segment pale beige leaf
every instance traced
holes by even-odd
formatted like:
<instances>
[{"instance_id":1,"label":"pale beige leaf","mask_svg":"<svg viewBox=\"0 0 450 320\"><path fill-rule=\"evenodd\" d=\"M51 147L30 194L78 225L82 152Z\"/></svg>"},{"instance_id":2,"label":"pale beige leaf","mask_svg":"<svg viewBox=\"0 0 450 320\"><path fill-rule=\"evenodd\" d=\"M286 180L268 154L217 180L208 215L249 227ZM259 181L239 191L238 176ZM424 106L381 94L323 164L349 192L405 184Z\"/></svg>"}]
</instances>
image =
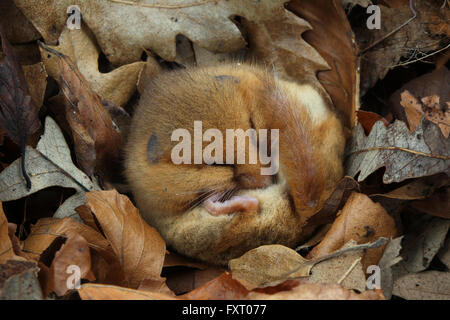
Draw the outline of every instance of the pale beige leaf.
<instances>
[{"instance_id":1,"label":"pale beige leaf","mask_svg":"<svg viewBox=\"0 0 450 320\"><path fill-rule=\"evenodd\" d=\"M66 27L61 34L58 46L49 46L69 57L88 82L93 90L103 99L110 101L119 106L124 105L130 98L135 91L139 74L146 62L139 62L128 64L108 72L100 72L99 67L99 60L100 50L96 45L94 36L84 24L81 29L70 30ZM58 65L58 58L41 48L41 54L43 62L49 75L60 82L60 71ZM149 60L154 61L153 57L148 57Z\"/></svg>"},{"instance_id":2,"label":"pale beige leaf","mask_svg":"<svg viewBox=\"0 0 450 320\"><path fill-rule=\"evenodd\" d=\"M0 300L42 300L43 298L42 291L37 277L38 269L36 263L27 261L21 261L9 260L4 264L0 264Z\"/></svg>"},{"instance_id":3,"label":"pale beige leaf","mask_svg":"<svg viewBox=\"0 0 450 320\"><path fill-rule=\"evenodd\" d=\"M443 247L450 225L450 220L433 217L426 215L420 217L416 217L415 221L410 227L409 231L405 236L402 244L403 248L401 254L403 260L394 266L396 277L408 273L416 273L426 270L437 253Z\"/></svg>"},{"instance_id":4,"label":"pale beige leaf","mask_svg":"<svg viewBox=\"0 0 450 320\"><path fill-rule=\"evenodd\" d=\"M239 258L230 260L229 265L233 278L239 281L248 290L276 285L290 278L304 277L308 275L314 263L305 259L295 251L287 247L280 245L264 245L249 251ZM291 271L298 269L295 273Z\"/></svg>"},{"instance_id":5,"label":"pale beige leaf","mask_svg":"<svg viewBox=\"0 0 450 320\"><path fill-rule=\"evenodd\" d=\"M363 181L372 173L382 167L386 168L383 178L384 183L400 182L407 179L431 175L442 172L450 174L450 140L444 138L440 130L435 124L423 119L412 134L404 122L396 121L386 128L382 121L375 123L369 135L365 135L362 127L359 123L347 150L346 169L347 174L354 177L359 173L358 181Z\"/></svg>"},{"instance_id":6,"label":"pale beige leaf","mask_svg":"<svg viewBox=\"0 0 450 320\"><path fill-rule=\"evenodd\" d=\"M393 276L391 267L400 262L403 259L400 255L400 251L402 247L401 244L403 237L404 236L393 239L391 239L387 245L381 258L378 265L380 269L381 277L381 288L386 299L391 299L393 287Z\"/></svg>"},{"instance_id":7,"label":"pale beige leaf","mask_svg":"<svg viewBox=\"0 0 450 320\"><path fill-rule=\"evenodd\" d=\"M285 10L283 4L288 0L263 0L256 2L252 0L206 1L193 1L185 2L177 0L168 0L160 1L156 4L148 0L137 2L129 0L92 1L76 0L15 0L16 4L32 23L48 43L56 41L67 20L67 8L71 5L78 5L85 21L95 35L103 52L113 64L123 64L138 61L144 48L148 48L164 59L170 61L175 59L176 52L175 39L178 34L182 34L205 49L215 52L229 52L234 51L245 46L245 42L238 28L229 17L240 16L252 21L259 21L275 17ZM99 15L99 12L108 13Z\"/></svg>"},{"instance_id":8,"label":"pale beige leaf","mask_svg":"<svg viewBox=\"0 0 450 320\"><path fill-rule=\"evenodd\" d=\"M393 295L399 296L405 299L412 300L450 300L450 272L429 271L409 274L396 280L394 284Z\"/></svg>"},{"instance_id":9,"label":"pale beige leaf","mask_svg":"<svg viewBox=\"0 0 450 320\"><path fill-rule=\"evenodd\" d=\"M330 259L321 262L314 265L311 271L311 275L308 279L308 282L314 283L331 284L338 284L347 289L355 289L361 292L365 291L366 287L366 280L365 273L362 267L361 260L363 256L363 250L352 251ZM355 241L351 241L343 247L350 247L356 245Z\"/></svg>"},{"instance_id":10,"label":"pale beige leaf","mask_svg":"<svg viewBox=\"0 0 450 320\"><path fill-rule=\"evenodd\" d=\"M28 174L32 182L32 188L28 190L21 171L20 159L18 159L0 173L0 201L9 201L18 199L29 195L46 188L53 186L59 186L68 188L72 188L80 192L91 190L96 188L92 181L80 170L73 164L69 149L62 133L54 120L47 116L45 126L45 133L41 138L36 149L27 146L26 159L25 163Z\"/></svg>"}]
</instances>

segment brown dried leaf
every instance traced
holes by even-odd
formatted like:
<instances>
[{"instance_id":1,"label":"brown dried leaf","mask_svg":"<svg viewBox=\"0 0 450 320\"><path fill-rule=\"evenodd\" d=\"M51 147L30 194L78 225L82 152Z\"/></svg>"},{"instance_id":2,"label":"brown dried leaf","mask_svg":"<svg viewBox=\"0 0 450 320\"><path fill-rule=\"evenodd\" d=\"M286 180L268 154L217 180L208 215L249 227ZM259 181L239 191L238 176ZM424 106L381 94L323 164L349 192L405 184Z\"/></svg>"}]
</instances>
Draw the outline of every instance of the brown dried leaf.
<instances>
[{"instance_id":1,"label":"brown dried leaf","mask_svg":"<svg viewBox=\"0 0 450 320\"><path fill-rule=\"evenodd\" d=\"M18 238L15 234L17 229L17 225L13 223L8 223L8 233L14 252L16 255L21 257L25 255L24 254L22 251L22 245Z\"/></svg>"},{"instance_id":2,"label":"brown dried leaf","mask_svg":"<svg viewBox=\"0 0 450 320\"><path fill-rule=\"evenodd\" d=\"M18 258L15 253L13 247L9 234L8 222L7 219L3 210L2 204L0 202L0 264L6 263L6 261Z\"/></svg>"},{"instance_id":3,"label":"brown dried leaf","mask_svg":"<svg viewBox=\"0 0 450 320\"><path fill-rule=\"evenodd\" d=\"M273 69L276 73L300 82L304 81L315 82L317 86L321 86L316 77L316 73L321 70L328 70L329 67L327 63L312 46L303 39L302 34L306 31L311 29L310 24L289 11L285 11L280 15L269 20L256 22L246 21L243 24L248 33L249 43L249 58L260 63L263 63Z\"/></svg>"},{"instance_id":4,"label":"brown dried leaf","mask_svg":"<svg viewBox=\"0 0 450 320\"><path fill-rule=\"evenodd\" d=\"M361 73L361 94L364 95L369 88L373 87L379 79L383 79L390 70L400 64L401 57L408 57L407 62L415 60L422 57L426 53L440 48L440 43L439 39L445 40L445 29L440 29L428 28L431 26L436 26L438 21L443 22L448 21L450 14L450 10L442 10L440 1L435 2L424 0L414 0L415 10L419 15L402 28L371 49L362 54ZM372 30L368 29L365 23L355 30L357 42L362 51L404 23L413 16L408 3L404 0L403 5L390 8L380 5L382 21L380 30ZM413 48L413 50L408 50L405 48Z\"/></svg>"},{"instance_id":5,"label":"brown dried leaf","mask_svg":"<svg viewBox=\"0 0 450 320\"><path fill-rule=\"evenodd\" d=\"M419 100L425 97L435 96L440 97L440 102L443 104L450 100L450 71L444 66L440 68L413 79L394 92L389 99L389 108L394 113L395 117L407 123L408 119L406 116L404 107L401 104L401 95L404 91L408 91Z\"/></svg>"},{"instance_id":6,"label":"brown dried leaf","mask_svg":"<svg viewBox=\"0 0 450 320\"><path fill-rule=\"evenodd\" d=\"M70 232L74 232L84 237L87 241L92 249L97 251L106 257L110 257L112 261L114 255L108 242L101 234L84 224L80 223L73 219L69 218L60 219L52 218L44 218L39 220L36 224L32 226L31 233L25 240L23 244L23 251L28 254L29 258L37 261L40 259L41 255L52 243L57 237L62 237L66 238Z\"/></svg>"},{"instance_id":7,"label":"brown dried leaf","mask_svg":"<svg viewBox=\"0 0 450 320\"><path fill-rule=\"evenodd\" d=\"M144 291L130 289L128 288L110 285L98 284L83 284L78 292L82 300L88 300L172 300L177 299L173 297L173 296L161 293L157 293Z\"/></svg>"},{"instance_id":8,"label":"brown dried leaf","mask_svg":"<svg viewBox=\"0 0 450 320\"><path fill-rule=\"evenodd\" d=\"M434 216L439 217L446 219L450 219L450 205L449 201L450 197L450 187L447 186L438 190L431 196L423 200L419 200L411 202L410 205L414 208L421 211Z\"/></svg>"},{"instance_id":9,"label":"brown dried leaf","mask_svg":"<svg viewBox=\"0 0 450 320\"><path fill-rule=\"evenodd\" d=\"M110 101L119 106L125 105L136 90L138 76L141 72L145 62L137 62L123 66L106 73L99 71L99 58L100 50L95 42L94 36L86 26L83 24L81 29L70 30L66 27L61 34L58 46L48 46L70 58L74 65L87 81L92 89L103 99ZM43 62L49 75L59 81L59 57L51 54L41 48L41 54ZM154 60L151 56L150 60Z\"/></svg>"},{"instance_id":10,"label":"brown dried leaf","mask_svg":"<svg viewBox=\"0 0 450 320\"><path fill-rule=\"evenodd\" d=\"M166 282L166 278L160 278L156 279L146 279L142 281L138 289L138 290L142 291L146 291L155 293L159 293L166 294L171 296L175 296L175 293L167 286Z\"/></svg>"},{"instance_id":11,"label":"brown dried leaf","mask_svg":"<svg viewBox=\"0 0 450 320\"><path fill-rule=\"evenodd\" d=\"M137 83L137 89L140 94L142 94L145 89L145 88L152 79L161 72L161 67L153 57L148 54L148 58L140 72L138 76Z\"/></svg>"},{"instance_id":12,"label":"brown dried leaf","mask_svg":"<svg viewBox=\"0 0 450 320\"><path fill-rule=\"evenodd\" d=\"M5 30L6 35L10 42L14 44L31 42L37 40L41 37L37 30L33 26L16 6L13 0L2 0L0 3L0 19Z\"/></svg>"},{"instance_id":13,"label":"brown dried leaf","mask_svg":"<svg viewBox=\"0 0 450 320\"><path fill-rule=\"evenodd\" d=\"M30 65L26 65L22 66L24 73L28 86L30 94L32 100L34 105L39 109L42 105L44 100L45 92L47 84L47 74L42 62L36 64Z\"/></svg>"},{"instance_id":14,"label":"brown dried leaf","mask_svg":"<svg viewBox=\"0 0 450 320\"><path fill-rule=\"evenodd\" d=\"M359 171L358 181L362 181L372 173L382 167L386 168L383 178L384 183L400 182L407 179L431 175L443 172L449 174L450 164L450 140L444 138L438 127L423 118L416 130L411 134L403 121L396 121L387 127L380 120L376 123L368 136L365 135L362 126L358 125L351 142L347 147L346 174L355 177Z\"/></svg>"},{"instance_id":15,"label":"brown dried leaf","mask_svg":"<svg viewBox=\"0 0 450 320\"><path fill-rule=\"evenodd\" d=\"M89 245L85 238L78 234L70 231L67 235L67 240L55 254L54 258L50 267L49 274L50 275L48 288L49 292L54 291L57 295L62 296L67 293L70 289L67 284L68 279L72 274L67 272L69 266L75 266L79 268L80 272L80 278L86 279L91 269L91 258L89 250ZM90 280L95 280L91 278Z\"/></svg>"},{"instance_id":16,"label":"brown dried leaf","mask_svg":"<svg viewBox=\"0 0 450 320\"><path fill-rule=\"evenodd\" d=\"M372 291L366 291L360 294L357 293L352 290L347 289L335 284L304 283L306 284L301 284L289 291L282 291L275 294L268 294L252 292L248 295L248 298L254 300L385 300L381 293Z\"/></svg>"},{"instance_id":17,"label":"brown dried leaf","mask_svg":"<svg viewBox=\"0 0 450 320\"><path fill-rule=\"evenodd\" d=\"M403 200L417 200L424 199L433 195L436 190L440 188L444 187L450 184L450 177L444 174L439 174L433 176L416 179L411 182L404 185L391 191L386 193L382 193L370 194L370 197L373 199L385 198ZM411 202L410 204L417 203L415 202Z\"/></svg>"},{"instance_id":18,"label":"brown dried leaf","mask_svg":"<svg viewBox=\"0 0 450 320\"><path fill-rule=\"evenodd\" d=\"M169 269L165 269L166 276L167 280L166 282L169 288L176 294L184 294L189 292L197 288L214 279L226 271L224 268L220 268L212 266L204 270L198 270L192 269L180 270L177 268L172 271Z\"/></svg>"},{"instance_id":19,"label":"brown dried leaf","mask_svg":"<svg viewBox=\"0 0 450 320\"><path fill-rule=\"evenodd\" d=\"M425 116L426 119L436 124L440 129L445 138L448 138L450 131L450 99L447 103L447 105L440 105L440 97L435 95L422 98L421 102L408 91L406 90L401 93L401 100L400 104L404 107L409 126L411 132L415 131L420 122L421 118Z\"/></svg>"},{"instance_id":20,"label":"brown dried leaf","mask_svg":"<svg viewBox=\"0 0 450 320\"><path fill-rule=\"evenodd\" d=\"M397 232L393 219L380 204L372 202L368 196L358 193L353 193L340 213L322 242L311 251L308 258L315 259L326 255L343 247L343 245L351 240L355 240L359 244L371 242L381 237L390 238L395 236ZM377 264L383 253L384 247L367 250L363 258L362 263L365 271L368 265Z\"/></svg>"},{"instance_id":21,"label":"brown dried leaf","mask_svg":"<svg viewBox=\"0 0 450 320\"><path fill-rule=\"evenodd\" d=\"M96 93L91 89L89 84L73 63L70 58L42 44L43 48L58 57L59 63L60 79L61 89L66 98L65 108L66 118L71 128L75 146L75 152L77 157L78 163L85 173L91 176L96 172L105 175L110 175L118 164L120 157L120 150L122 142L122 138L117 127L102 104L100 99Z\"/></svg>"},{"instance_id":22,"label":"brown dried leaf","mask_svg":"<svg viewBox=\"0 0 450 320\"><path fill-rule=\"evenodd\" d=\"M178 297L191 300L232 300L245 299L249 292L244 286L237 281L233 279L230 273L225 272L218 277L206 283L200 287L186 294Z\"/></svg>"},{"instance_id":23,"label":"brown dried leaf","mask_svg":"<svg viewBox=\"0 0 450 320\"><path fill-rule=\"evenodd\" d=\"M333 252L310 260L304 258L291 249L280 245L265 245L249 251L239 258L230 261L229 265L234 279L238 280L246 289L251 290L258 288L265 288L271 286L276 286L290 279L309 276L312 268L316 265L328 260L333 260L329 264L333 266L341 264L346 260L348 267L344 267L339 280L332 276L324 277L329 281L341 282L348 276L347 271L351 272L354 266L351 266L355 259L352 255L348 255L349 252L378 248L387 242L387 238L379 238L376 242L357 245L353 240L339 250ZM354 274L352 280L360 281L360 274ZM325 269L329 269L326 265L322 265L321 272ZM348 281L349 286L355 285L354 282ZM316 280L321 281L318 277ZM359 284L358 288L362 287Z\"/></svg>"},{"instance_id":24,"label":"brown dried leaf","mask_svg":"<svg viewBox=\"0 0 450 320\"><path fill-rule=\"evenodd\" d=\"M17 59L22 66L27 65L31 65L36 64L41 62L40 54L39 52L39 48L36 41L31 43L19 44L17 44L13 45L13 49L17 58ZM3 53L1 49L0 52L0 60L3 56Z\"/></svg>"},{"instance_id":25,"label":"brown dried leaf","mask_svg":"<svg viewBox=\"0 0 450 320\"><path fill-rule=\"evenodd\" d=\"M368 135L372 129L373 126L376 122L380 120L387 126L389 125L389 122L383 117L375 113L366 111L358 110L357 113L358 122L363 126L365 134Z\"/></svg>"},{"instance_id":26,"label":"brown dried leaf","mask_svg":"<svg viewBox=\"0 0 450 320\"><path fill-rule=\"evenodd\" d=\"M344 125L348 128L353 128L356 124L356 112L359 108L359 58L357 54L358 49L354 40L353 33L345 13L339 0L296 0L289 2L287 8L309 23L312 26L312 30L305 32L303 38L324 58L331 70L319 70L317 77L328 93Z\"/></svg>"},{"instance_id":27,"label":"brown dried leaf","mask_svg":"<svg viewBox=\"0 0 450 320\"><path fill-rule=\"evenodd\" d=\"M352 192L359 192L359 184L352 177L344 176L338 183L335 189L323 205L320 211L307 220L307 224L303 227L304 233L309 234L313 232L319 225L323 225L328 224L333 222L336 216L336 214L345 204L348 198Z\"/></svg>"},{"instance_id":28,"label":"brown dried leaf","mask_svg":"<svg viewBox=\"0 0 450 320\"><path fill-rule=\"evenodd\" d=\"M167 267L180 266L195 268L202 270L207 269L208 265L189 258L176 253L167 251L166 254L163 267Z\"/></svg>"},{"instance_id":29,"label":"brown dried leaf","mask_svg":"<svg viewBox=\"0 0 450 320\"><path fill-rule=\"evenodd\" d=\"M158 279L160 276L164 260L166 250L164 241L156 230L147 224L141 217L138 210L127 197L118 193L114 190L109 191L93 191L86 194L87 201L85 206L89 207L93 214L97 219L107 239L111 245L120 262L129 288L137 288L144 279Z\"/></svg>"},{"instance_id":30,"label":"brown dried leaf","mask_svg":"<svg viewBox=\"0 0 450 320\"><path fill-rule=\"evenodd\" d=\"M22 69L16 57L12 47L6 37L4 30L0 24L0 36L3 51L5 55L3 59L0 63L0 81L2 85L0 87L0 125L8 134L11 139L18 145L24 145L28 136L36 132L40 126L38 115L38 108L34 105L30 95L27 83Z\"/></svg>"}]
</instances>

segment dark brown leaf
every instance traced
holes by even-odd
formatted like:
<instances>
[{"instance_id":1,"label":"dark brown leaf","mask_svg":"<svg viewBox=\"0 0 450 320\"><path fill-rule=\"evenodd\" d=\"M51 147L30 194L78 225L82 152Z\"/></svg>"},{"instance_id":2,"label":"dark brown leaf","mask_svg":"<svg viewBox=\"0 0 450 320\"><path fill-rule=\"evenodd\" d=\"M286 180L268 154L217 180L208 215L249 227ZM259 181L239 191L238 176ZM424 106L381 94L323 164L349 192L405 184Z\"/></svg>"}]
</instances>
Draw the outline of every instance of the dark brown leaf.
<instances>
[{"instance_id":1,"label":"dark brown leaf","mask_svg":"<svg viewBox=\"0 0 450 320\"><path fill-rule=\"evenodd\" d=\"M359 108L359 58L357 54L358 49L355 43L352 30L339 0L296 0L289 2L287 8L305 20L312 26L312 30L305 32L304 39L318 51L328 64L331 69L318 72L317 77L328 93L344 125L348 128L352 128L356 123L356 112Z\"/></svg>"},{"instance_id":2,"label":"dark brown leaf","mask_svg":"<svg viewBox=\"0 0 450 320\"><path fill-rule=\"evenodd\" d=\"M0 25L0 36L2 44L2 48L5 55L0 64L0 125L8 134L11 139L19 145L25 144L27 137L35 132L39 129L40 125L38 117L38 110L32 101L23 71L15 55L12 47L6 38L3 28Z\"/></svg>"},{"instance_id":3,"label":"dark brown leaf","mask_svg":"<svg viewBox=\"0 0 450 320\"><path fill-rule=\"evenodd\" d=\"M121 152L122 137L118 128L107 111L104 107L99 97L91 88L89 84L68 57L42 44L41 45L44 49L57 56L59 60L59 68L60 74L59 83L66 99L65 102L65 109L66 119L71 129L75 145L75 152L77 157L78 163L85 173L91 176L95 173L99 173L103 176L109 176L114 170L118 164Z\"/></svg>"}]
</instances>

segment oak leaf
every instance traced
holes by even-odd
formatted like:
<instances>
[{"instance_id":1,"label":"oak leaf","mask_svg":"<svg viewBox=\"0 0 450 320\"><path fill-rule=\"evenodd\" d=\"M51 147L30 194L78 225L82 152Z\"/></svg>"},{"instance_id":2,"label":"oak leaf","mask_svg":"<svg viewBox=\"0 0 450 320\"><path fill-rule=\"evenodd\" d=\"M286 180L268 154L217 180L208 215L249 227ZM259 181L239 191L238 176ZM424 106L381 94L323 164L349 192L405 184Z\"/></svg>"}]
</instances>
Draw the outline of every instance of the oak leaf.
<instances>
[{"instance_id":1,"label":"oak leaf","mask_svg":"<svg viewBox=\"0 0 450 320\"><path fill-rule=\"evenodd\" d=\"M205 49L215 52L229 52L234 51L245 46L245 41L238 28L229 17L240 16L252 21L267 20L280 14L284 9L283 4L288 0L263 0L256 2L252 0L240 0L218 1L207 0L201 2L194 0L187 2L172 0L159 1L157 5L150 1L135 2L126 0L94 1L87 2L82 0L15 0L16 4L41 34L48 44L56 41L67 20L66 10L70 5L77 5L80 9L83 19L95 35L103 52L113 64L120 65L138 61L144 48L148 48L167 61L174 61L176 54L175 37L180 34L185 36ZM48 12L44 16L41 12ZM105 13L99 16L99 12Z\"/></svg>"},{"instance_id":2,"label":"oak leaf","mask_svg":"<svg viewBox=\"0 0 450 320\"><path fill-rule=\"evenodd\" d=\"M356 112L359 108L359 97L360 61L358 53L358 48L355 42L353 31L339 0L294 0L287 3L287 8L301 18L307 21L311 25L312 29L303 34L303 39L314 48L326 62L329 67L325 71L321 68L317 70L317 77L320 82L330 97L339 116L342 122L346 128L353 128L356 124Z\"/></svg>"},{"instance_id":3,"label":"oak leaf","mask_svg":"<svg viewBox=\"0 0 450 320\"><path fill-rule=\"evenodd\" d=\"M88 82L92 89L103 99L110 101L119 106L125 105L135 91L138 77L146 62L137 62L120 67L109 72L104 73L99 70L99 59L100 51L95 42L94 36L84 24L81 29L70 30L65 27L59 38L59 42L58 46L48 46L69 57L73 63ZM59 58L41 48L41 54L43 62L49 75L58 81L60 79Z\"/></svg>"},{"instance_id":4,"label":"oak leaf","mask_svg":"<svg viewBox=\"0 0 450 320\"><path fill-rule=\"evenodd\" d=\"M450 140L444 138L440 130L435 124L423 119L412 134L403 121L396 121L387 127L380 121L376 122L368 136L365 135L362 126L358 124L351 142L347 147L346 174L355 177L359 172L358 181L363 181L372 173L382 167L386 168L383 178L384 183L400 182L407 179L428 176L438 173L450 173Z\"/></svg>"}]
</instances>

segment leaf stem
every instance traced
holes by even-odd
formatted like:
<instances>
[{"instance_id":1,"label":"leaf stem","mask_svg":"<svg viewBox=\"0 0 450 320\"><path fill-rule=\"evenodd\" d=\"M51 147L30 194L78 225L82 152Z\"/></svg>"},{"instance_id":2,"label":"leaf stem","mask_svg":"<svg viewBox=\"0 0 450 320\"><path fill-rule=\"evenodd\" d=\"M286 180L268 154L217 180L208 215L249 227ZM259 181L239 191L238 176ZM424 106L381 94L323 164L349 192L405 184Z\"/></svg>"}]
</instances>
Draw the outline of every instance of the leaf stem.
<instances>
[{"instance_id":1,"label":"leaf stem","mask_svg":"<svg viewBox=\"0 0 450 320\"><path fill-rule=\"evenodd\" d=\"M25 164L26 147L25 138L26 137L22 136L20 145L22 157L21 158L21 168L22 174L26 182L26 185L28 192L31 188L32 184L29 176L26 171Z\"/></svg>"}]
</instances>

